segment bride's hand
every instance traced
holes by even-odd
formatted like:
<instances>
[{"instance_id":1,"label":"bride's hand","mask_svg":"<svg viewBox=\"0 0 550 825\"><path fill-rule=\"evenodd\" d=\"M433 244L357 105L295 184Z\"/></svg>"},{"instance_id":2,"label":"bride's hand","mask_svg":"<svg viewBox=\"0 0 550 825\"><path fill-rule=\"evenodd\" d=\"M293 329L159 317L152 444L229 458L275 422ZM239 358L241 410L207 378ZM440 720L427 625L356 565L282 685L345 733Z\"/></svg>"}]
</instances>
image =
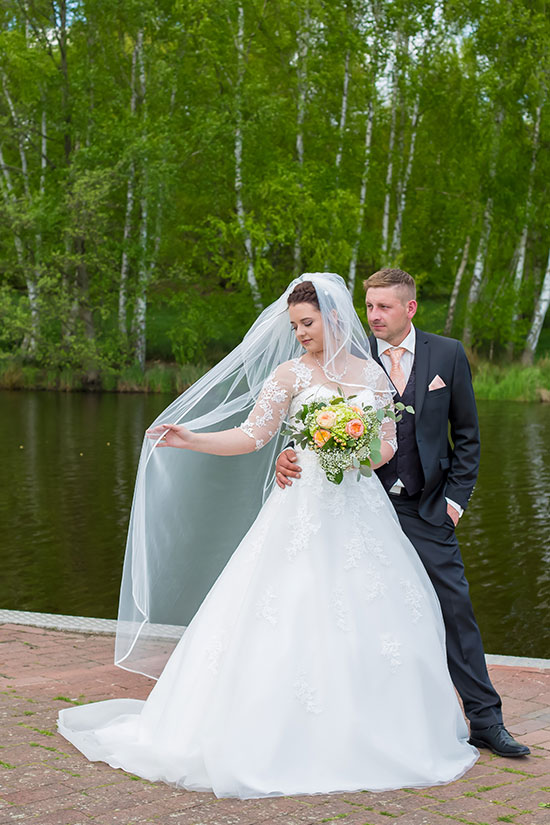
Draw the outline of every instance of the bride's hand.
<instances>
[{"instance_id":1,"label":"bride's hand","mask_svg":"<svg viewBox=\"0 0 550 825\"><path fill-rule=\"evenodd\" d=\"M157 447L174 447L186 449L192 448L193 438L194 434L191 431L180 425L168 424L160 424L146 431L147 437L152 440L159 441L154 445Z\"/></svg>"}]
</instances>

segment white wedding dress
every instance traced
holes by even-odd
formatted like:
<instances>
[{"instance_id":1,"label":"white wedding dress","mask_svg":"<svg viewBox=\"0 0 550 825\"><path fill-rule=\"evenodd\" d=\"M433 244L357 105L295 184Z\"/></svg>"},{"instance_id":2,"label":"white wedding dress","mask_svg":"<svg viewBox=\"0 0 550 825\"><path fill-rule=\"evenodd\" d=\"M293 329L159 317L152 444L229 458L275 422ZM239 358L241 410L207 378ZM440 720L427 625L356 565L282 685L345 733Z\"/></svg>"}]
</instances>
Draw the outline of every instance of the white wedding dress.
<instances>
[{"instance_id":1,"label":"white wedding dress","mask_svg":"<svg viewBox=\"0 0 550 825\"><path fill-rule=\"evenodd\" d=\"M328 482L312 451L299 452L302 478L283 491L276 486L192 621L146 701L118 699L62 710L58 730L91 760L99 760L150 780L161 780L192 790L212 790L217 796L243 798L431 786L457 779L473 765L479 754L468 742L468 731L447 670L443 624L438 600L417 554L401 530L389 500L376 476L356 481L356 472L348 472L340 486ZM290 415L313 397L333 396L334 388L316 385L312 371L297 359L290 368L291 385L276 374L266 385L255 410L242 428L261 445L290 408ZM357 400L379 406L388 399L364 389Z\"/></svg>"}]
</instances>

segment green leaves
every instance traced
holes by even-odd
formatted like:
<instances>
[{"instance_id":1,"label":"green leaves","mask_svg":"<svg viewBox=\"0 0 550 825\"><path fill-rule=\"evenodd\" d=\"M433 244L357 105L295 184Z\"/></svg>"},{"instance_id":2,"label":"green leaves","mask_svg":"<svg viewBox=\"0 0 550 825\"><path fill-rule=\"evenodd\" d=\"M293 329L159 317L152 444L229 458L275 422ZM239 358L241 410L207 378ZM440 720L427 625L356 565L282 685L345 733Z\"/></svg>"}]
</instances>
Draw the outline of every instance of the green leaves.
<instances>
[{"instance_id":1,"label":"green leaves","mask_svg":"<svg viewBox=\"0 0 550 825\"><path fill-rule=\"evenodd\" d=\"M117 369L131 352L125 335L148 278L148 358L215 362L237 344L256 315L247 279L252 265L264 305L281 293L294 273L330 268L347 278L356 248L358 272L368 275L375 262L400 265L415 275L422 292L418 324L434 332L443 331L447 304L467 237L472 241L458 295L453 334L459 337L486 204L490 198L492 219L479 298L471 316L474 345L498 357L512 344L521 347L528 333L548 255L548 180L550 175L548 94L550 22L544 3L522 0L452 3L376 2L376 15L366 0L359 0L351 14L348 0L264 3L242 0L245 50L237 48L238 5L232 0L180 0L176 3L93 0L70 6L70 19L62 31L59 0L48 5L7 0L2 6L0 40L0 146L3 158L0 194L0 282L21 295L29 315L33 287L47 277L50 306L33 315L41 351L54 360L61 336L64 360L76 365L95 358ZM4 301L2 349L30 357L20 333L22 310ZM387 173L390 163L394 173L389 188L389 239L400 228L400 249L381 251ZM519 294L514 281L524 227L527 232L525 263ZM396 80L396 111L392 113L392 94L380 94L390 63ZM237 214L236 131L241 138L240 189L244 217ZM368 104L374 109L373 144L365 156ZM126 320L118 322L121 282L126 279ZM359 285L354 293L358 312L364 317L364 297ZM397 127L391 157L388 138L393 113ZM413 113L418 99L419 113L412 157ZM397 404L395 418L414 410ZM411 176L404 187L409 159Z\"/></svg>"}]
</instances>

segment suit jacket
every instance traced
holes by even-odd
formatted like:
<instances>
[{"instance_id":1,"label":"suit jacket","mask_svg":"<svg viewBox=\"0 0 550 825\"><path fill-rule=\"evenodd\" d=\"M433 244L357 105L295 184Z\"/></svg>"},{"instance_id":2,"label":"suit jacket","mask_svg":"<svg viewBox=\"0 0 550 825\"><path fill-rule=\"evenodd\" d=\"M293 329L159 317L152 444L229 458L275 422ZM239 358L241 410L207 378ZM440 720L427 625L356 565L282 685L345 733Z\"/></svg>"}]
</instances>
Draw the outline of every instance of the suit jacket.
<instances>
[{"instance_id":1,"label":"suit jacket","mask_svg":"<svg viewBox=\"0 0 550 825\"><path fill-rule=\"evenodd\" d=\"M435 525L443 524L446 517L446 496L466 508L474 488L479 468L480 444L478 419L469 363L460 341L417 330L415 352L416 374L415 413L415 434L424 476L424 486L419 503L419 514L426 521ZM437 374L447 386L428 392L428 386ZM381 364L378 354L376 338L371 335L370 340L373 357Z\"/></svg>"}]
</instances>

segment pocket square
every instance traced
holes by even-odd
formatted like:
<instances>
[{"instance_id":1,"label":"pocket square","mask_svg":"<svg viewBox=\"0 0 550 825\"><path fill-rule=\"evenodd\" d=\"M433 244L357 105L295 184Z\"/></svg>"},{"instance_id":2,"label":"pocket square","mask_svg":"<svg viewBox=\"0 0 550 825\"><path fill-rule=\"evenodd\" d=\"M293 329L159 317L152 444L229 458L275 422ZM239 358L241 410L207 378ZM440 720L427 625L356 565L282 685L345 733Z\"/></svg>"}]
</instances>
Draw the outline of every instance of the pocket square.
<instances>
[{"instance_id":1,"label":"pocket square","mask_svg":"<svg viewBox=\"0 0 550 825\"><path fill-rule=\"evenodd\" d=\"M437 373L430 383L428 387L428 391L431 391L445 387L447 387L445 383Z\"/></svg>"}]
</instances>

